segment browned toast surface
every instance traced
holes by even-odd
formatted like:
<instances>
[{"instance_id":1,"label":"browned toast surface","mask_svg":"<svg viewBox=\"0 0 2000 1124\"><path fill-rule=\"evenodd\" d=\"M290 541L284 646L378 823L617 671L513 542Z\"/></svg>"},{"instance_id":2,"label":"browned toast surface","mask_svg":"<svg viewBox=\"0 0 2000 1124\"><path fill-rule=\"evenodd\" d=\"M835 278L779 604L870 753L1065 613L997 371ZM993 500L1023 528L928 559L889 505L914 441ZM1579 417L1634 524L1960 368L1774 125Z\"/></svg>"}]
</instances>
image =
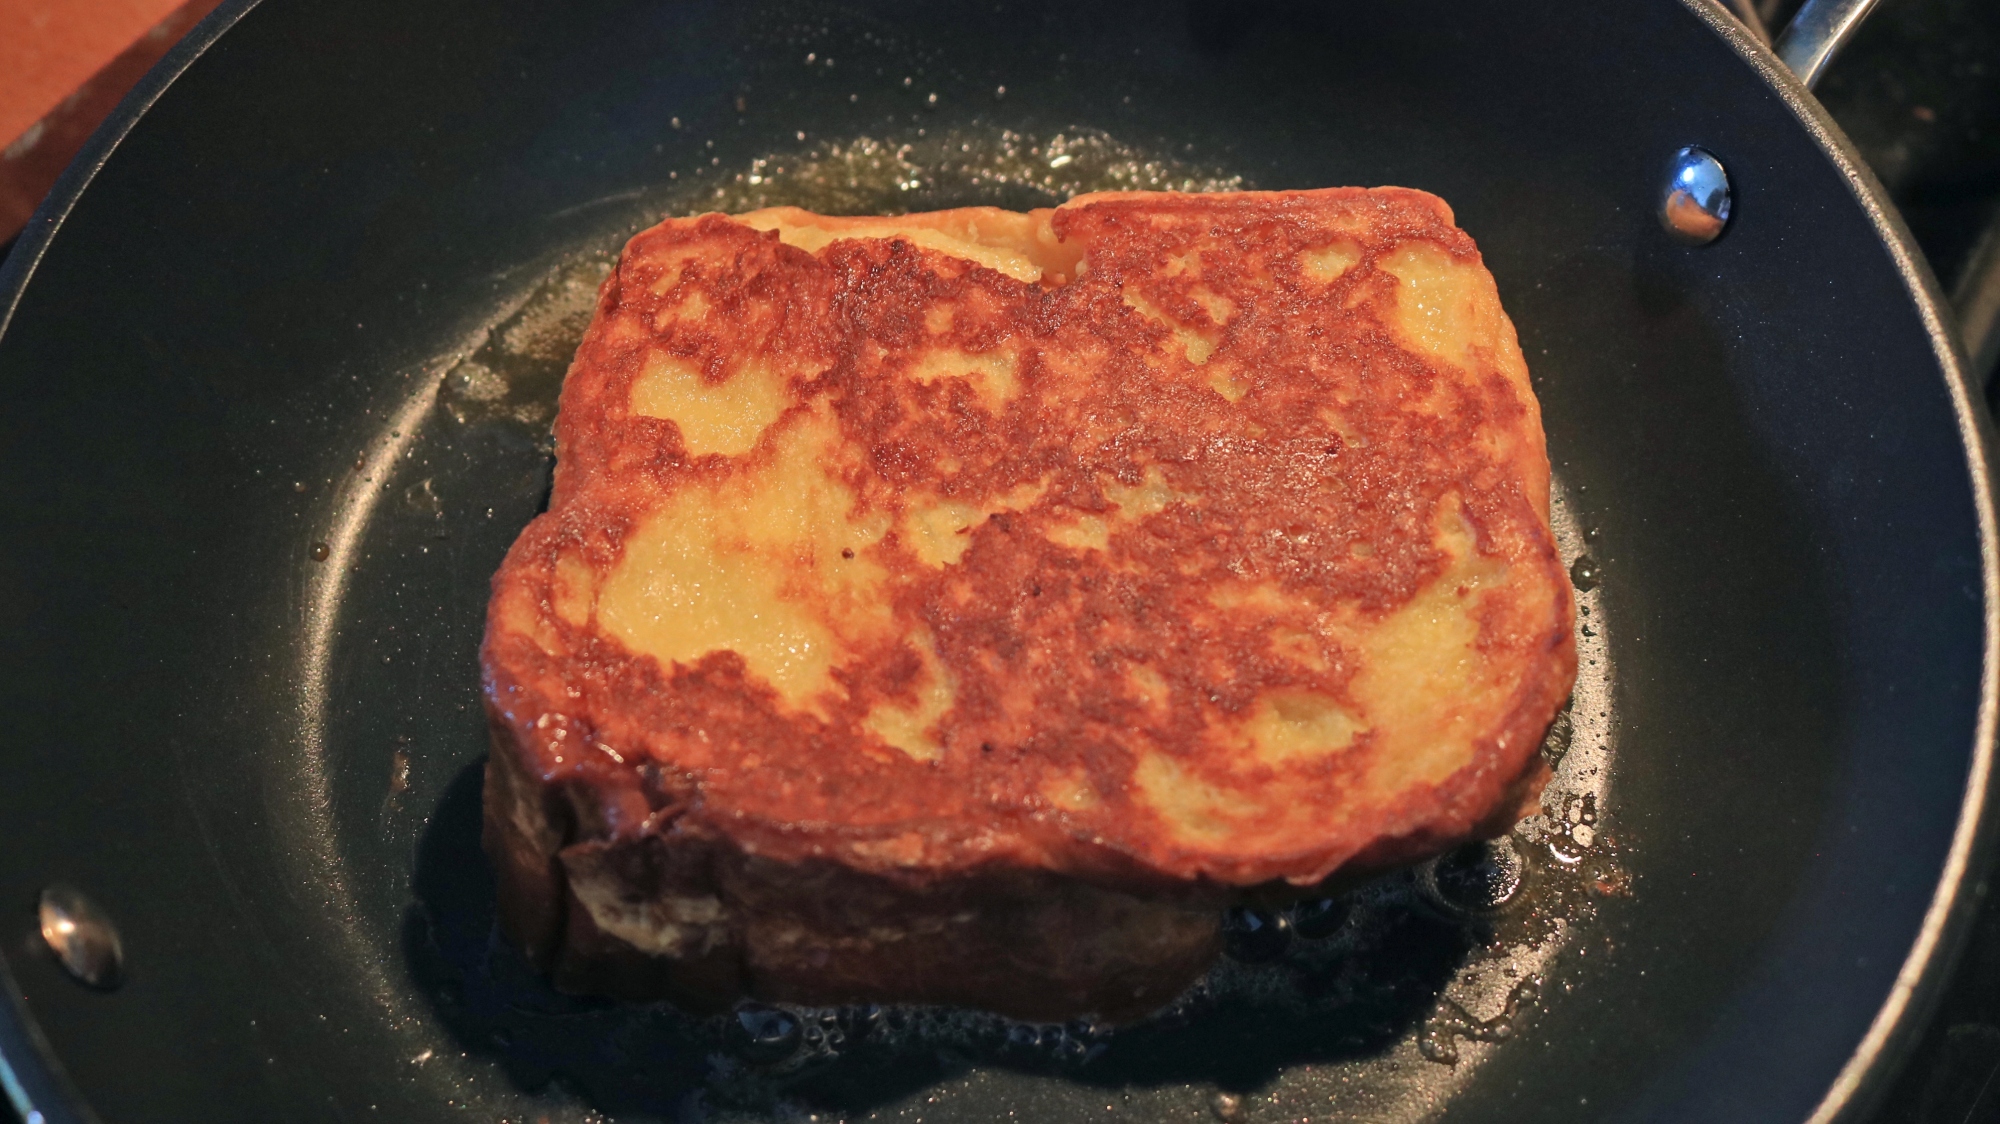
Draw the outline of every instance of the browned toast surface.
<instances>
[{"instance_id":1,"label":"browned toast surface","mask_svg":"<svg viewBox=\"0 0 2000 1124\"><path fill-rule=\"evenodd\" d=\"M1319 880L1419 857L1505 819L1534 781L1535 749L1574 676L1570 593L1548 529L1548 462L1525 364L1476 249L1435 197L1398 188L1281 193L1095 195L1026 216L982 208L892 219L830 220L791 209L667 221L631 240L563 388L552 504L520 537L496 578L483 658L501 780L489 785L489 842L516 903L516 936L554 948L604 936L657 958L727 960L734 986L794 995L758 982L869 975L882 948L842 953L831 933L868 931L866 916L752 934L756 887L878 886L902 913L986 886L1018 914L1068 883L1132 898L1150 925L1238 886ZM1148 970L1189 975L1213 947L1212 923L1191 921ZM604 874L601 851L623 847L681 872ZM1063 978L1075 988L1118 967L1093 961ZM865 996L866 979L814 994Z\"/></svg>"}]
</instances>

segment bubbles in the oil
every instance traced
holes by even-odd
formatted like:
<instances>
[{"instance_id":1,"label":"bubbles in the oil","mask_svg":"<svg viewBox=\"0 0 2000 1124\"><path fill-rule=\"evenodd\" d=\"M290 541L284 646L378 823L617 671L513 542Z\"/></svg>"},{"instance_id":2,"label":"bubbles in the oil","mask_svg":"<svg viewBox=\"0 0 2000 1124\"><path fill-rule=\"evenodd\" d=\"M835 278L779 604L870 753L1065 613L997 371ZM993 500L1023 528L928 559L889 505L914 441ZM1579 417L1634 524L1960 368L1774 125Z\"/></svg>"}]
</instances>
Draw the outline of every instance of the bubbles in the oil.
<instances>
[{"instance_id":1,"label":"bubbles in the oil","mask_svg":"<svg viewBox=\"0 0 2000 1124\"><path fill-rule=\"evenodd\" d=\"M431 518L436 518L442 514L442 505L432 478L427 477L404 489L402 498L406 509L413 514Z\"/></svg>"},{"instance_id":2,"label":"bubbles in the oil","mask_svg":"<svg viewBox=\"0 0 2000 1124\"><path fill-rule=\"evenodd\" d=\"M1587 593L1597 588L1601 580L1601 570L1595 559L1586 554L1578 557L1572 565L1569 572L1572 582L1579 591Z\"/></svg>"},{"instance_id":3,"label":"bubbles in the oil","mask_svg":"<svg viewBox=\"0 0 2000 1124\"><path fill-rule=\"evenodd\" d=\"M1289 911L1289 921L1293 934L1306 940L1321 940L1333 936L1344 927L1351 913L1351 904L1344 898L1323 897L1307 899L1295 904Z\"/></svg>"},{"instance_id":4,"label":"bubbles in the oil","mask_svg":"<svg viewBox=\"0 0 2000 1124\"><path fill-rule=\"evenodd\" d=\"M505 420L545 432L554 417L556 402L564 375L594 311L597 288L610 269L612 257L606 252L573 259L543 281L524 301L489 330L483 343L450 368L439 389L439 403L459 424Z\"/></svg>"},{"instance_id":5,"label":"bubbles in the oil","mask_svg":"<svg viewBox=\"0 0 2000 1124\"><path fill-rule=\"evenodd\" d=\"M1570 706L1566 704L1553 721L1544 739L1541 749L1542 755L1549 765L1555 766L1559 765L1569 750L1574 734L1574 724L1570 711Z\"/></svg>"},{"instance_id":6,"label":"bubbles in the oil","mask_svg":"<svg viewBox=\"0 0 2000 1124\"><path fill-rule=\"evenodd\" d=\"M1427 863L1420 869L1419 883L1428 899L1454 913L1471 916L1483 916L1504 909L1519 898L1529 878L1529 870L1523 849L1517 848L1511 838L1503 838L1464 844Z\"/></svg>"},{"instance_id":7,"label":"bubbles in the oil","mask_svg":"<svg viewBox=\"0 0 2000 1124\"><path fill-rule=\"evenodd\" d=\"M803 1040L804 1025L800 1018L782 1009L757 1005L744 1005L735 1014L736 1045L746 1060L766 1064L783 1061L795 1053Z\"/></svg>"},{"instance_id":8,"label":"bubbles in the oil","mask_svg":"<svg viewBox=\"0 0 2000 1124\"><path fill-rule=\"evenodd\" d=\"M1245 906L1237 906L1226 911L1222 927L1225 952L1234 959L1246 963L1265 963L1281 957L1290 945L1292 936L1288 919L1281 913Z\"/></svg>"},{"instance_id":9,"label":"bubbles in the oil","mask_svg":"<svg viewBox=\"0 0 2000 1124\"><path fill-rule=\"evenodd\" d=\"M1596 794L1587 792L1564 797L1557 808L1548 845L1551 855L1560 862L1570 864L1578 862L1599 843L1599 817Z\"/></svg>"},{"instance_id":10,"label":"bubbles in the oil","mask_svg":"<svg viewBox=\"0 0 2000 1124\"><path fill-rule=\"evenodd\" d=\"M1522 980L1511 989L1500 1013L1489 1019L1479 1020L1454 1000L1444 1000L1438 1012L1425 1025L1419 1037L1419 1048L1426 1059L1454 1066L1460 1059L1459 1041L1500 1042L1513 1037L1523 1008L1532 1005L1539 997L1542 981L1540 977L1530 976Z\"/></svg>"},{"instance_id":11,"label":"bubbles in the oil","mask_svg":"<svg viewBox=\"0 0 2000 1124\"><path fill-rule=\"evenodd\" d=\"M674 207L679 213L738 212L788 204L827 214L852 215L894 214L967 205L992 205L1019 208L1051 206L1085 192L1119 190L1226 191L1244 189L1244 177L1146 151L1094 129L1072 128L1046 137L994 127L969 126L895 138L860 137L816 145L797 152L757 157L743 170L704 193L694 193Z\"/></svg>"},{"instance_id":12,"label":"bubbles in the oil","mask_svg":"<svg viewBox=\"0 0 2000 1124\"><path fill-rule=\"evenodd\" d=\"M984 1012L952 1008L900 1006L886 1009L867 1004L830 1009L745 1003L711 1030L716 1051L708 1056L711 1073L720 1083L716 1090L727 1102L757 1101L789 1080L846 1059L952 1056L968 1062L983 1059L1035 1070L1065 1072L1088 1063L1104 1052L1109 1029L1088 1018L1057 1025L1021 1022Z\"/></svg>"}]
</instances>

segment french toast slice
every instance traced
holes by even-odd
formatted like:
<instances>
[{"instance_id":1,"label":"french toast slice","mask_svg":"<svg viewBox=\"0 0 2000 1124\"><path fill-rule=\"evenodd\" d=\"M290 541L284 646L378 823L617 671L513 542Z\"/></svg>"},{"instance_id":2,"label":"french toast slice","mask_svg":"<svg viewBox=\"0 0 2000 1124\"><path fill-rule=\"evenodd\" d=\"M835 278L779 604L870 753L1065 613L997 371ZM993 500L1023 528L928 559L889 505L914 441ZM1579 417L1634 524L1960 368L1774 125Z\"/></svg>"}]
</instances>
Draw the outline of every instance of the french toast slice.
<instances>
[{"instance_id":1,"label":"french toast slice","mask_svg":"<svg viewBox=\"0 0 2000 1124\"><path fill-rule=\"evenodd\" d=\"M827 218L792 209L669 220L632 238L609 279L561 394L551 506L522 533L495 578L482 657L493 744L486 785L486 845L498 872L502 926L563 988L717 1008L735 1000L954 1002L1033 1019L1135 1016L1170 999L1214 958L1222 903L1390 867L1510 826L1540 792L1539 740L1573 683L1572 595L1549 528L1549 468L1538 409L1514 332L1475 246L1433 195L1387 188L1224 194L1108 193L1025 214L978 208L878 219Z\"/></svg>"}]
</instances>

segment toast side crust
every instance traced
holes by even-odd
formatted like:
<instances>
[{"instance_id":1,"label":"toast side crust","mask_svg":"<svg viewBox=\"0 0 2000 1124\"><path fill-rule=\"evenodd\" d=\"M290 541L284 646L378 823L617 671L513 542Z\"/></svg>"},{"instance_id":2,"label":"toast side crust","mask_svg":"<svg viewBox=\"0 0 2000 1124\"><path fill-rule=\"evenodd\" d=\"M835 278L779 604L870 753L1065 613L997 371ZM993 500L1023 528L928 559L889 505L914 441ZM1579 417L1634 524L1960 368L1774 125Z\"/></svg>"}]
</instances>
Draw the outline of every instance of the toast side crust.
<instances>
[{"instance_id":1,"label":"toast side crust","mask_svg":"<svg viewBox=\"0 0 2000 1124\"><path fill-rule=\"evenodd\" d=\"M505 728L497 725L486 771L485 844L495 863L501 931L565 992L639 1001L667 999L697 1013L725 1010L742 997L825 1005L867 1001L966 1005L1032 1021L1060 1020L1088 1011L1114 1021L1143 1015L1180 993L1211 963L1219 947L1220 889L1205 886L1162 895L1102 887L1043 871L1001 870L961 875L938 887L922 887L861 873L833 862L795 864L759 859L724 839L674 838L672 830L576 840L565 801L544 799Z\"/></svg>"}]
</instances>

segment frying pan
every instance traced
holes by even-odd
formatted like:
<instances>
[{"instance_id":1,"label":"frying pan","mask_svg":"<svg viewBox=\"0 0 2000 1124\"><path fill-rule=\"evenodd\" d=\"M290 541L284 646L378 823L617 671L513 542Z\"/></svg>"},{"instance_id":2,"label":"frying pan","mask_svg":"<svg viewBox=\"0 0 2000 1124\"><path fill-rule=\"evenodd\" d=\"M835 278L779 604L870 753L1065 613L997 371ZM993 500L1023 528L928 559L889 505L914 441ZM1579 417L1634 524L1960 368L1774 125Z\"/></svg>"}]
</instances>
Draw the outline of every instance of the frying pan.
<instances>
[{"instance_id":1,"label":"frying pan","mask_svg":"<svg viewBox=\"0 0 2000 1124\"><path fill-rule=\"evenodd\" d=\"M0 468L8 538L0 550L0 910L5 930L0 1079L30 1121L849 1118L1840 1120L1865 1112L1933 998L1980 886L1994 717L1995 530L1986 471L1990 436L1940 318L1938 292L1870 176L1794 75L1715 4L1289 3L670 3L627 0L357 0L339 5L236 1L214 14L128 99L35 220L0 274ZM1450 1049L1412 1055L1470 966L1568 898L1499 920L1456 918L1374 889L1374 937L1337 937L1258 992L1251 965L1224 964L1220 998L1153 1026L1066 1031L1088 1060L1008 1052L1036 1028L874 1032L875 1011L825 1014L863 1048L816 1069L747 1054L733 1025L555 995L491 940L491 885L476 843L483 732L475 657L488 575L547 487L547 391L471 379L532 312L656 217L746 192L774 168L865 156L894 167L907 206L1046 203L1059 152L1129 179L1210 176L1263 188L1399 183L1440 193L1480 244L1530 358L1600 655L1594 700L1599 867L1510 1020L1468 1008ZM1692 144L1719 158L1734 193L1726 232L1699 247L1669 238L1657 216L1671 155ZM118 973L84 987L43 943L38 901L123 948ZM1581 820L1559 809L1518 843L1550 885ZM958 159L979 137L1035 176Z\"/></svg>"}]
</instances>

